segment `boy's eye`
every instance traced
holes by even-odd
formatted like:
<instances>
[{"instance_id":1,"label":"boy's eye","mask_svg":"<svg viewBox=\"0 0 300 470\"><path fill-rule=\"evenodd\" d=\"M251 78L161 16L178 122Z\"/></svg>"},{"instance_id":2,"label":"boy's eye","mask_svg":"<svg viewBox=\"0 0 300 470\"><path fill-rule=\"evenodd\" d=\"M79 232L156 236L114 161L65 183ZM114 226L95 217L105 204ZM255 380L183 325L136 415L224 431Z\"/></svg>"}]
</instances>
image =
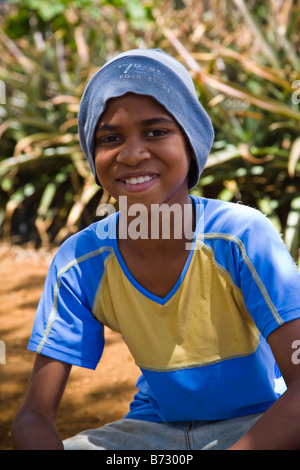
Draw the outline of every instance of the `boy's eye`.
<instances>
[{"instance_id":1,"label":"boy's eye","mask_svg":"<svg viewBox=\"0 0 300 470\"><path fill-rule=\"evenodd\" d=\"M97 140L97 144L107 144L117 142L120 138L118 136L114 135L107 135L109 136L105 136L101 138L98 138Z\"/></svg>"},{"instance_id":2,"label":"boy's eye","mask_svg":"<svg viewBox=\"0 0 300 470\"><path fill-rule=\"evenodd\" d=\"M147 136L152 137L157 137L162 136L168 133L167 132L167 131L159 129L154 129L152 130L148 132L147 131Z\"/></svg>"}]
</instances>

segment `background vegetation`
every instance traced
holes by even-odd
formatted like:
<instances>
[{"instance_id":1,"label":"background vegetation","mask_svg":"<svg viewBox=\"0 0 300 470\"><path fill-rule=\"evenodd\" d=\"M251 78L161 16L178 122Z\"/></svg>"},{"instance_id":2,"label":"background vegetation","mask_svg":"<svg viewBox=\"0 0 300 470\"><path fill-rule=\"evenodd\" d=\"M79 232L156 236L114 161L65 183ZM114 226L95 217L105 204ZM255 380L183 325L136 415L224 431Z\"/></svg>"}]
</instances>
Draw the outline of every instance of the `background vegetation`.
<instances>
[{"instance_id":1,"label":"background vegetation","mask_svg":"<svg viewBox=\"0 0 300 470\"><path fill-rule=\"evenodd\" d=\"M110 196L97 187L93 181L79 145L76 120L80 97L87 81L106 60L117 53L136 47L159 47L180 60L189 70L193 78L201 101L208 111L215 127L216 139L206 168L194 193L249 205L257 208L267 215L284 238L285 243L299 266L300 226L300 0L208 0L204 1L190 0L111 0L21 0L0 3L0 78L2 86L0 95L0 237L18 243L31 240L36 246L60 243L63 239L96 219L96 209L99 203L110 201Z\"/></svg>"}]
</instances>

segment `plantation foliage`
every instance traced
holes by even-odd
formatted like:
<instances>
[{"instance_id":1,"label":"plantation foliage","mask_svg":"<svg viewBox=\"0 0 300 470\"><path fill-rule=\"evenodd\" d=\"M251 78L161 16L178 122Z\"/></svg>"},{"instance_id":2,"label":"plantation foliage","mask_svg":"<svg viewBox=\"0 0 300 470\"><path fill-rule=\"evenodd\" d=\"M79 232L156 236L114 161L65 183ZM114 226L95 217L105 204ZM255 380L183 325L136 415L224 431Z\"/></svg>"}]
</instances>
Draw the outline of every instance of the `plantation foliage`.
<instances>
[{"instance_id":1,"label":"plantation foliage","mask_svg":"<svg viewBox=\"0 0 300 470\"><path fill-rule=\"evenodd\" d=\"M97 219L97 206L104 202L114 203L113 199L94 183L78 142L77 115L81 95L88 80L103 63L117 53L136 47L161 48L181 61L190 71L200 99L213 121L216 137L208 163L194 194L236 202L256 207L269 217L282 236L295 261L299 266L300 226L300 0L227 0L148 0L143 1L131 0L21 0L0 3L0 233L1 239L16 243L32 240L36 246L59 243L71 234Z\"/></svg>"}]
</instances>

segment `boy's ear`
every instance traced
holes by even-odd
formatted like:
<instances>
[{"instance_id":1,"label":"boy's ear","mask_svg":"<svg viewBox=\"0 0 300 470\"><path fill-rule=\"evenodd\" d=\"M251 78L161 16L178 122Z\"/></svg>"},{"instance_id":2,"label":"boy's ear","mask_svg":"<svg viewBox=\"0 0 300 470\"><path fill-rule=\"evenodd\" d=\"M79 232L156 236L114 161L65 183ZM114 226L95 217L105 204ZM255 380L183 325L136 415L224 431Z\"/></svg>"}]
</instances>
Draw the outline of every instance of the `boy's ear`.
<instances>
[{"instance_id":1,"label":"boy's ear","mask_svg":"<svg viewBox=\"0 0 300 470\"><path fill-rule=\"evenodd\" d=\"M195 180L195 176L197 173L197 165L193 152L191 152L191 160L190 164L188 180L188 184L189 188L195 185L191 182Z\"/></svg>"},{"instance_id":2,"label":"boy's ear","mask_svg":"<svg viewBox=\"0 0 300 470\"><path fill-rule=\"evenodd\" d=\"M198 167L196 162L196 158L192 147L190 143L186 137L186 150L191 160L190 159L190 164L188 176L188 187L190 188L194 186L195 184L195 175L197 175L198 171Z\"/></svg>"}]
</instances>

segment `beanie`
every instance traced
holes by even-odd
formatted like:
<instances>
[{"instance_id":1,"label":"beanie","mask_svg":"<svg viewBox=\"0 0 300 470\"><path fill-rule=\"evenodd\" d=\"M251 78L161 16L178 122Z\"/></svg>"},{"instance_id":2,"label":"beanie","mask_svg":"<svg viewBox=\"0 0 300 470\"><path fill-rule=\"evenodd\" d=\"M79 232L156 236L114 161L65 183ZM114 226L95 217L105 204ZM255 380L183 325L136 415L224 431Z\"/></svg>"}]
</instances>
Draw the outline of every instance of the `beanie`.
<instances>
[{"instance_id":1,"label":"beanie","mask_svg":"<svg viewBox=\"0 0 300 470\"><path fill-rule=\"evenodd\" d=\"M159 103L163 106L182 128L193 151L196 164L192 165L189 176L189 190L197 185L200 176L206 163L214 138L214 133L211 121L198 99L193 82L186 68L178 61L159 49L135 49L120 54L106 63L89 81L82 96L78 116L78 125L80 144L89 164L97 184L100 184L95 170L94 135L100 117L104 111L109 99L119 97L129 92L153 97Z\"/></svg>"}]
</instances>

